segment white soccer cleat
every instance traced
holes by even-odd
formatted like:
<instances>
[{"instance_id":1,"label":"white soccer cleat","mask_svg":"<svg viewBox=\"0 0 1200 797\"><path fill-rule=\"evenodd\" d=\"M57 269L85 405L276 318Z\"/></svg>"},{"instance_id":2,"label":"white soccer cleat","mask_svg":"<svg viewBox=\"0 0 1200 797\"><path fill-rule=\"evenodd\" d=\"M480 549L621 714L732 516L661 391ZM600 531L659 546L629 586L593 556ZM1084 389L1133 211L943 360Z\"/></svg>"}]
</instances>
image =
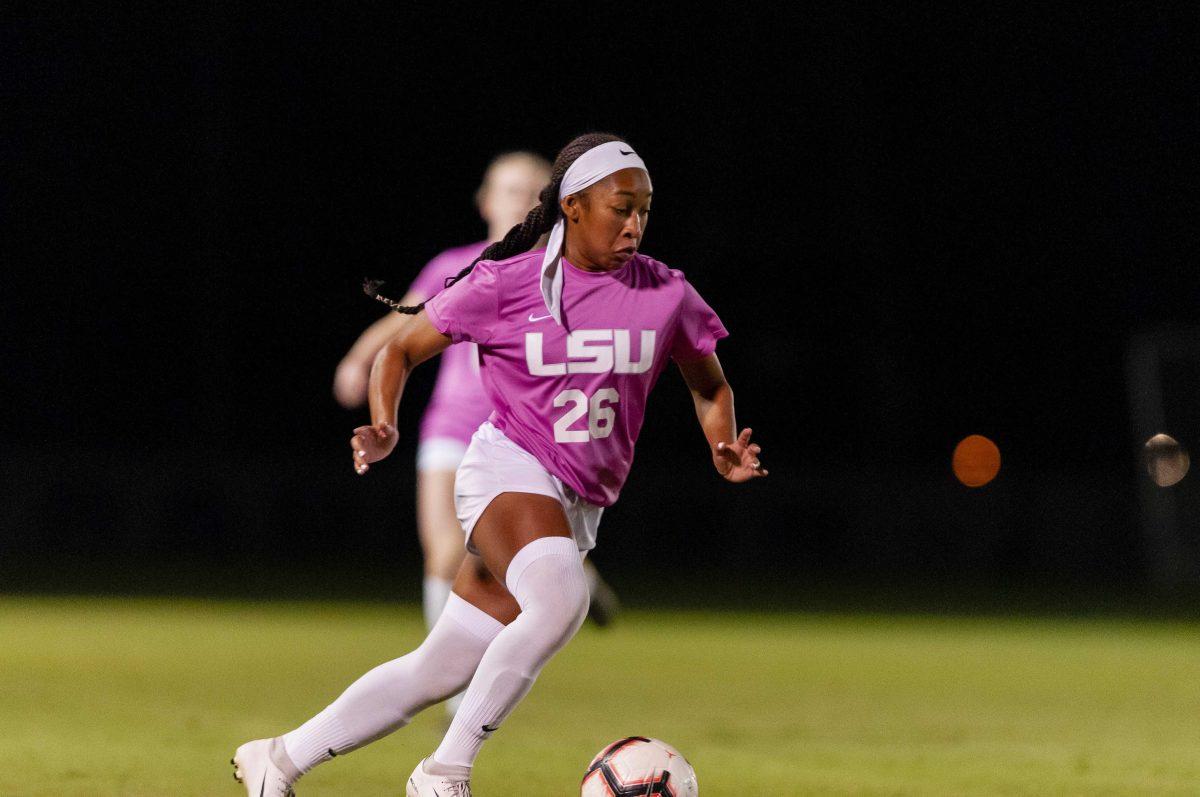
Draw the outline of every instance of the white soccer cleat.
<instances>
[{"instance_id":1,"label":"white soccer cleat","mask_svg":"<svg viewBox=\"0 0 1200 797\"><path fill-rule=\"evenodd\" d=\"M469 779L455 779L445 776L432 775L424 771L425 760L422 760L409 778L406 789L406 797L472 797Z\"/></svg>"},{"instance_id":2,"label":"white soccer cleat","mask_svg":"<svg viewBox=\"0 0 1200 797\"><path fill-rule=\"evenodd\" d=\"M273 744L282 748L282 743L277 739L262 739L245 743L237 749L231 762L235 768L234 776L236 780L246 786L248 797L296 797L292 786L298 776L290 777L273 761L272 750ZM286 754L280 748L275 754L282 753L286 758Z\"/></svg>"}]
</instances>

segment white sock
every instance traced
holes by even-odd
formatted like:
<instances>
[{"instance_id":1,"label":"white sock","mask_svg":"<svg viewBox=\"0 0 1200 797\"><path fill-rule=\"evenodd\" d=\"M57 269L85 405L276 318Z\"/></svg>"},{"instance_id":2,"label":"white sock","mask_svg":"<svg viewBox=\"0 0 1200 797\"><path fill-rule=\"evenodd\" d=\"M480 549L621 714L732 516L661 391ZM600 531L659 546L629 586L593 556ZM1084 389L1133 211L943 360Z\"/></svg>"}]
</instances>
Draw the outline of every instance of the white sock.
<instances>
[{"instance_id":1,"label":"white sock","mask_svg":"<svg viewBox=\"0 0 1200 797\"><path fill-rule=\"evenodd\" d=\"M421 710L462 690L470 680L487 648L504 627L499 621L452 593L439 619L422 644L408 655L376 667L355 682L328 707L298 728L283 736L285 751L302 774L330 758L356 749L405 725Z\"/></svg>"},{"instance_id":2,"label":"white sock","mask_svg":"<svg viewBox=\"0 0 1200 797\"><path fill-rule=\"evenodd\" d=\"M451 593L452 581L434 576L425 576L423 583L423 609L426 628L432 629L442 612Z\"/></svg>"},{"instance_id":3,"label":"white sock","mask_svg":"<svg viewBox=\"0 0 1200 797\"><path fill-rule=\"evenodd\" d=\"M564 536L536 539L520 550L513 559L506 574L506 585L521 607L521 614L498 634L483 656L466 692L461 706L431 762L434 766L470 767L482 746L529 690L543 666L576 632L586 616L589 600L586 581L575 541Z\"/></svg>"},{"instance_id":4,"label":"white sock","mask_svg":"<svg viewBox=\"0 0 1200 797\"><path fill-rule=\"evenodd\" d=\"M432 629L442 611L451 593L452 581L433 576L425 576L423 584L423 603L424 615L427 628ZM452 719L461 703L462 693L460 692L448 698L444 704L448 716Z\"/></svg>"}]
</instances>

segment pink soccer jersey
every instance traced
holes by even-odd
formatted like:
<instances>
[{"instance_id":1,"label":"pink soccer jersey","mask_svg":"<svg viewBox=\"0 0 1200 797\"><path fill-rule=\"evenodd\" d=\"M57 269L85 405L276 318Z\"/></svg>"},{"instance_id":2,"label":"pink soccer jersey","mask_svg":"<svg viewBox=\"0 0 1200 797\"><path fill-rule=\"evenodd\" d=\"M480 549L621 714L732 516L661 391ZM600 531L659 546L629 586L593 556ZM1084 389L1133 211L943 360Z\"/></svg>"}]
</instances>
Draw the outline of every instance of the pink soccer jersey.
<instances>
[{"instance_id":1,"label":"pink soccer jersey","mask_svg":"<svg viewBox=\"0 0 1200 797\"><path fill-rule=\"evenodd\" d=\"M467 444L479 425L487 419L493 407L481 381L480 369L475 345L465 344L452 346L441 355L438 376L420 425L419 439L446 438L455 439ZM434 258L425 266L411 285L410 290L425 298L431 297L443 290L446 278L454 276L473 261L489 245L486 241L447 250Z\"/></svg>"},{"instance_id":2,"label":"pink soccer jersey","mask_svg":"<svg viewBox=\"0 0 1200 797\"><path fill-rule=\"evenodd\" d=\"M728 334L719 319L680 272L639 253L617 271L591 272L576 268L563 259L563 326L549 316L539 289L543 249L498 262L481 261L467 277L433 298L424 310L435 327L456 342L471 341L480 345L483 382L493 405L492 423L588 501L606 507L615 501L631 467L635 442L643 421L647 397L669 356L683 363L712 354L718 340Z\"/></svg>"}]
</instances>

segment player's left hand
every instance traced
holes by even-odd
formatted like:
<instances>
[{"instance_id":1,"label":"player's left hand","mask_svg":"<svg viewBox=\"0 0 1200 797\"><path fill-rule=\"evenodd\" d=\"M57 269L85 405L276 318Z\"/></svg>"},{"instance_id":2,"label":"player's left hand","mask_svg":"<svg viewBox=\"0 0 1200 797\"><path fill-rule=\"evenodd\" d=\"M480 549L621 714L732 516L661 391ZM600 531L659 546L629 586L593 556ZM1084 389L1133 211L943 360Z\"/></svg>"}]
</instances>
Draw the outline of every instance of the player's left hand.
<instances>
[{"instance_id":1,"label":"player's left hand","mask_svg":"<svg viewBox=\"0 0 1200 797\"><path fill-rule=\"evenodd\" d=\"M377 426L370 425L357 427L350 442L355 470L358 475L365 475L369 469L369 464L380 460L388 456L394 448L398 439L397 429L391 423L382 423Z\"/></svg>"},{"instance_id":2,"label":"player's left hand","mask_svg":"<svg viewBox=\"0 0 1200 797\"><path fill-rule=\"evenodd\" d=\"M739 483L768 475L768 471L762 467L759 457L761 450L760 446L750 443L752 429L745 428L734 443L719 442L713 457L714 464L720 474L730 482Z\"/></svg>"}]
</instances>

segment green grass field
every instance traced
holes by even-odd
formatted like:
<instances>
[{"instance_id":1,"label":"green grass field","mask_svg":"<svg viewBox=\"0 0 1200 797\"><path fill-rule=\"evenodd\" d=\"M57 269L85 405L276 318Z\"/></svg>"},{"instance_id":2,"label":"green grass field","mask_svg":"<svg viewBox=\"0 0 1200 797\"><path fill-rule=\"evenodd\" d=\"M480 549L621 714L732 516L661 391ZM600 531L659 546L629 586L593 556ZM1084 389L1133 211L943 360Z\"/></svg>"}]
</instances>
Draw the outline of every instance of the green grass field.
<instances>
[{"instance_id":1,"label":"green grass field","mask_svg":"<svg viewBox=\"0 0 1200 797\"><path fill-rule=\"evenodd\" d=\"M631 734L657 735L680 747L697 767L702 795L899 794L1200 794L1200 626L1186 623L1103 620L1017 620L867 616L633 612L607 632L587 627L547 668L534 690L481 754L474 783L479 797L570 796L593 752L612 739ZM290 729L319 709L361 672L412 647L422 634L416 609L383 604L319 603L254 604L200 601L0 598L0 796L240 795L227 761L237 742ZM299 795L401 795L408 771L438 743L443 714L436 708L391 737L321 768L301 781Z\"/></svg>"}]
</instances>

